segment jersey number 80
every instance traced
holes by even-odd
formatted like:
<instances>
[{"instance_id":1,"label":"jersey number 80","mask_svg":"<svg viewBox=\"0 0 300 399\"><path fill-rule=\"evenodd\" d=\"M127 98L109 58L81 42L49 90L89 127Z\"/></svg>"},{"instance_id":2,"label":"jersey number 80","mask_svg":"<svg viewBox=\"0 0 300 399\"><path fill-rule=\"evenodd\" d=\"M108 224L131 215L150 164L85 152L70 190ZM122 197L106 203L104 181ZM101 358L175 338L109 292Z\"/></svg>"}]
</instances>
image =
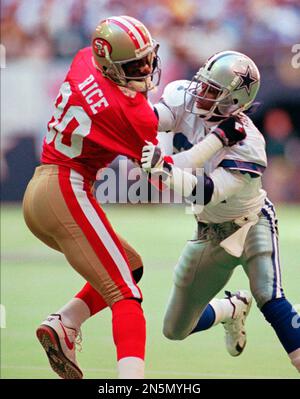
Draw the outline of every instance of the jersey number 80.
<instances>
[{"instance_id":1,"label":"jersey number 80","mask_svg":"<svg viewBox=\"0 0 300 399\"><path fill-rule=\"evenodd\" d=\"M63 115L65 108L72 93L69 82L64 82L61 87L55 102L56 106L53 116L48 125L48 131L46 137L47 144L54 142L55 149L69 158L75 158L81 154L83 145L83 140L90 132L92 122L90 118L81 106L70 106L65 114Z\"/></svg>"}]
</instances>

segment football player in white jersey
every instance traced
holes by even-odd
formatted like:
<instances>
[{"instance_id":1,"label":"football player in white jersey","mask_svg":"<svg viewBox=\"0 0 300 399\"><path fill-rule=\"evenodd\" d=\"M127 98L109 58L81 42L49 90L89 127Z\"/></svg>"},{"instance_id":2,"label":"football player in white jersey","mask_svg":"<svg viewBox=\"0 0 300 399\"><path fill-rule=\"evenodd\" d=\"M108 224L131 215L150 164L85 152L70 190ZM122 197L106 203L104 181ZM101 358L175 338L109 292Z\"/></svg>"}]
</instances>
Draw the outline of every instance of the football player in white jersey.
<instances>
[{"instance_id":1,"label":"football player in white jersey","mask_svg":"<svg viewBox=\"0 0 300 399\"><path fill-rule=\"evenodd\" d=\"M213 55L202 67L191 81L174 81L165 88L162 98L155 108L159 118L159 130L172 132L174 146L180 153L165 158L161 148L149 143L143 150L142 166L145 171L161 175L166 186L181 193L191 202L197 221L197 231L192 240L188 241L175 268L173 285L164 320L163 333L168 339L181 340L193 333L207 329L219 323L224 323L227 350L233 356L241 355L246 343L245 319L250 309L253 294L259 308L274 330L296 369L300 372L300 328L293 322L296 312L283 294L278 249L278 229L274 206L262 188L261 176L267 165L264 138L244 111L250 110L259 88L260 75L255 63L245 55L231 50ZM252 296L248 291L226 292L226 299L216 299L215 295L223 288L230 278L236 266L241 264L249 279ZM204 168L204 173L196 175L186 172L183 168Z\"/></svg>"}]
</instances>

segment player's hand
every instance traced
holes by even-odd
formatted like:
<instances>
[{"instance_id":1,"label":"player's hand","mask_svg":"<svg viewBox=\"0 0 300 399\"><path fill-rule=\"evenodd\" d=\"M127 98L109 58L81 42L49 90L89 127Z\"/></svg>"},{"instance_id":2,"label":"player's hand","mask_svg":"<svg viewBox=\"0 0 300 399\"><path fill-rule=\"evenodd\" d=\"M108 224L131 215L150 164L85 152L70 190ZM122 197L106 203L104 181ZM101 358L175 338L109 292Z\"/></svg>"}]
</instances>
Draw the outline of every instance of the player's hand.
<instances>
[{"instance_id":1,"label":"player's hand","mask_svg":"<svg viewBox=\"0 0 300 399\"><path fill-rule=\"evenodd\" d=\"M153 144L153 143L146 141L147 143L148 144L143 147L142 151L141 166L144 171L148 173L151 172L151 169L162 169L164 161L164 154L162 149L158 146Z\"/></svg>"},{"instance_id":2,"label":"player's hand","mask_svg":"<svg viewBox=\"0 0 300 399\"><path fill-rule=\"evenodd\" d=\"M238 120L237 118L233 117L229 117L219 124L217 128L212 132L214 134L220 139L224 146L228 146L230 147L234 145L238 142L244 140L246 137L246 133L242 125Z\"/></svg>"}]
</instances>

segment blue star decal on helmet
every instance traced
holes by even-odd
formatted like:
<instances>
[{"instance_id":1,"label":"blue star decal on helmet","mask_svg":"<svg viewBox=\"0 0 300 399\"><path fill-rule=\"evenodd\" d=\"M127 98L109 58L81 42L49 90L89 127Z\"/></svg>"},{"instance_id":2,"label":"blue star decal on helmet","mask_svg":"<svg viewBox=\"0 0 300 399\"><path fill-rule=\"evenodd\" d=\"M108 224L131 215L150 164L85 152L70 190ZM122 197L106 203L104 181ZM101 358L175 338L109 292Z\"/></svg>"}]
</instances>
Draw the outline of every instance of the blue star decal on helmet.
<instances>
[{"instance_id":1,"label":"blue star decal on helmet","mask_svg":"<svg viewBox=\"0 0 300 399\"><path fill-rule=\"evenodd\" d=\"M236 75L238 75L240 80L238 86L233 90L239 90L244 88L249 96L250 94L252 85L258 82L258 79L251 75L251 71L249 65L248 65L245 73L234 71Z\"/></svg>"}]
</instances>

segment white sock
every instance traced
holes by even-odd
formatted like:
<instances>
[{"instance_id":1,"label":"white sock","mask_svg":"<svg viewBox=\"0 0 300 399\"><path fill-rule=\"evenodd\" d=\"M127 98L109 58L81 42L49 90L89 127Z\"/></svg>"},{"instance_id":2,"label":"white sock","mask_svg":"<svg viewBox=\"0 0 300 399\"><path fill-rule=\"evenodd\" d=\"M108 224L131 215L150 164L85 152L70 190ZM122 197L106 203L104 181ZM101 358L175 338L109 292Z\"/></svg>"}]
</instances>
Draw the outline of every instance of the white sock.
<instances>
[{"instance_id":1,"label":"white sock","mask_svg":"<svg viewBox=\"0 0 300 399\"><path fill-rule=\"evenodd\" d=\"M300 374L300 348L299 348L289 354L289 356L294 367L295 366L296 368Z\"/></svg>"},{"instance_id":2,"label":"white sock","mask_svg":"<svg viewBox=\"0 0 300 399\"><path fill-rule=\"evenodd\" d=\"M215 314L215 320L213 324L213 326L225 321L232 317L233 312L234 310L233 306L228 299L220 299L214 298L209 304L211 305L214 310Z\"/></svg>"},{"instance_id":3,"label":"white sock","mask_svg":"<svg viewBox=\"0 0 300 399\"><path fill-rule=\"evenodd\" d=\"M119 360L117 365L118 371L118 378L121 379L144 379L144 367L145 369L144 361L143 359L136 357L126 357Z\"/></svg>"},{"instance_id":4,"label":"white sock","mask_svg":"<svg viewBox=\"0 0 300 399\"><path fill-rule=\"evenodd\" d=\"M63 322L66 326L78 330L80 329L82 323L88 319L91 315L89 308L85 302L79 298L73 298L59 310L56 313L60 314Z\"/></svg>"}]
</instances>

